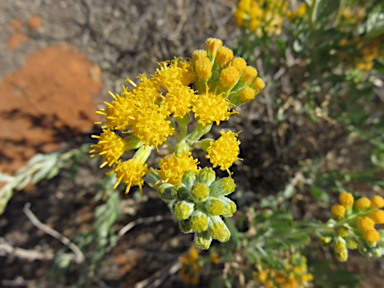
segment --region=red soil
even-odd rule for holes
[[[58,45],[41,50],[36,51],[29,56],[24,67],[4,78],[0,85],[0,171],[11,173],[26,164],[27,160],[37,152],[49,152],[59,148],[62,142],[69,141],[79,134],[87,131],[92,128],[93,122],[99,119],[95,111],[96,107],[92,96],[101,89],[101,75],[99,67],[89,62],[86,57],[67,45]]]

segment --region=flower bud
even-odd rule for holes
[[[189,198],[189,191],[187,187],[183,184],[177,184],[175,185],[174,185],[171,191],[172,195],[174,198],[175,199],[182,200],[187,200],[185,199]]]
[[[194,64],[197,60],[199,60],[203,58],[207,58],[207,51],[203,50],[195,50],[193,53],[192,60]]]
[[[358,241],[357,240],[353,238],[350,238],[346,240],[347,246],[347,248],[352,250],[356,249],[359,245]]]
[[[191,170],[186,170],[188,171],[185,171],[183,176],[182,179],[182,183],[189,189],[191,189],[194,183],[196,182],[197,178],[197,173],[195,171]]]
[[[210,187],[210,195],[214,197],[225,196],[230,194],[234,191],[236,186],[233,179],[230,177],[224,177],[212,183]]]
[[[371,230],[369,231],[365,231],[363,234],[363,238],[371,243],[374,243],[380,240],[380,235],[377,230]]]
[[[342,237],[346,237],[349,233],[349,229],[347,227],[343,226],[338,226],[336,230],[338,235]]]
[[[346,262],[348,258],[348,250],[346,250],[340,253],[336,253],[336,259],[341,262]]]
[[[384,199],[380,196],[376,195],[371,198],[371,207],[377,208],[379,209],[383,207],[384,207]]]
[[[342,218],[344,215],[346,210],[344,206],[340,204],[336,203],[338,204],[334,204],[331,208],[331,211],[332,215],[336,218]]]
[[[229,96],[229,101],[235,106],[239,106],[252,100],[255,98],[255,92],[252,88],[248,87],[245,87],[239,91],[234,93]]]
[[[346,244],[345,240],[340,237],[338,237],[334,242],[334,251],[337,253],[341,253],[347,250],[346,245]]]
[[[206,185],[205,183],[196,182],[192,187],[191,192],[191,194],[196,202],[200,202],[204,201],[208,198],[209,194],[209,189]]]
[[[206,41],[206,45],[207,55],[209,59],[213,62],[215,60],[217,52],[222,45],[222,41],[219,39],[212,38],[208,38]]]
[[[322,236],[321,238],[320,236],[319,242],[320,240],[320,245],[324,247],[326,247],[330,246],[331,242],[332,242],[332,238],[327,236]]]
[[[245,68],[247,67],[247,64],[245,60],[241,57],[234,57],[231,62],[230,65],[231,66],[235,67],[236,68],[238,72],[240,72]]]
[[[194,232],[193,231],[193,230],[190,224],[189,218],[188,220],[180,220],[179,223],[179,228],[182,232],[186,234]]]
[[[376,224],[383,224],[384,222],[384,211],[382,210],[376,210],[372,212],[371,212],[369,216]]]
[[[225,206],[222,200],[216,199],[218,198],[213,198],[211,197],[206,201],[205,206],[209,213],[214,216],[222,215],[224,211]]]
[[[199,171],[199,182],[204,183],[206,183],[206,186],[209,187],[214,182],[216,178],[216,174],[214,170],[210,167],[205,167]]]
[[[192,229],[196,232],[202,232],[207,230],[208,228],[208,222],[209,224],[208,216],[204,213],[198,210],[195,210],[191,216],[190,221],[190,225]]]
[[[240,73],[239,72],[236,68],[232,66],[229,66],[221,70],[220,74],[219,87],[220,87],[218,93],[220,93],[228,91],[236,84],[239,78]]]
[[[167,183],[160,185],[158,188],[159,197],[163,200],[166,201],[174,200],[175,199],[172,194],[173,185],[168,183]]]
[[[212,238],[217,240],[223,243],[226,242],[230,239],[231,234],[229,230],[223,221],[220,217],[221,216],[217,216],[213,217],[210,217],[211,221],[208,228],[208,232],[211,234]]]
[[[343,192],[341,194],[340,192],[339,198],[340,204],[344,206],[345,207],[351,207],[353,205],[354,201],[354,199],[351,193]]]
[[[212,237],[208,231],[203,231],[205,232],[195,233],[194,243],[195,247],[196,247],[203,250],[208,250],[210,246],[212,241]]]
[[[356,221],[357,226],[362,230],[365,231],[369,231],[374,229],[375,222],[370,218],[366,216],[362,216],[364,217],[359,217]]]
[[[203,81],[206,82],[210,79],[211,75],[212,67],[212,62],[207,58],[201,58],[195,62],[195,74],[198,79]]]
[[[173,206],[173,213],[177,219],[178,218],[180,220],[184,220],[188,219],[191,214],[193,213],[195,204],[185,201],[178,201],[180,202],[175,202],[175,204]]]
[[[233,57],[233,51],[227,47],[221,46],[217,51],[217,52],[214,64],[222,68],[228,66]]]
[[[225,217],[230,217],[237,211],[237,207],[235,203],[231,200],[225,197],[220,197],[220,199],[224,202],[225,206],[222,215]]]
[[[260,92],[265,86],[265,84],[263,80],[260,78],[259,77],[255,78],[252,82],[251,86],[256,92],[256,94]]]
[[[359,210],[363,210],[369,208],[371,204],[371,202],[368,198],[364,197],[362,197],[358,199],[355,203],[355,207]]]

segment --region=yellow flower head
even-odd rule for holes
[[[144,143],[150,146],[154,145],[157,146],[162,144],[166,140],[168,136],[174,134],[174,129],[170,125],[172,121],[166,120],[167,115],[163,113],[165,109],[162,109],[155,104],[150,107],[145,107],[142,109],[138,110],[138,115],[136,121],[133,123],[131,132],[132,132]]]
[[[378,231],[376,230],[372,230],[364,232],[363,237],[363,238],[372,243],[374,243],[380,240],[380,235]]]
[[[368,198],[364,197],[362,197],[358,199],[355,203],[355,207],[359,210],[363,210],[369,208],[371,204],[371,202]]]
[[[354,199],[351,193],[343,192],[341,194],[340,192],[339,199],[340,203],[345,207],[349,207],[353,205]]]
[[[255,92],[252,88],[248,87],[246,87],[239,91],[238,97],[240,102],[241,103],[245,103],[250,101],[254,99],[255,97]]]
[[[381,196],[375,195],[371,198],[371,206],[375,208],[379,208],[377,209],[384,207],[384,200]]]
[[[154,81],[163,88],[168,90],[169,87],[175,83],[176,84],[189,85],[193,80],[193,74],[192,63],[184,60],[180,57],[173,60],[166,61],[158,63],[160,67],[153,76],[153,81]]]
[[[229,65],[234,67],[240,72],[245,68],[247,67],[247,64],[245,60],[241,57],[234,57]]]
[[[182,182],[182,178],[186,170],[192,170],[196,172],[196,173],[200,170],[197,166],[198,160],[193,158],[190,152],[183,150],[180,154],[176,155],[174,152],[170,157],[167,156],[160,160],[159,168],[159,173],[161,177],[164,181],[174,185]]]
[[[195,100],[193,104],[192,110],[195,114],[195,118],[199,117],[198,123],[202,124],[204,126],[213,122],[214,122],[218,125],[220,121],[227,121],[229,118],[229,116],[238,112],[229,112],[229,107],[231,104],[227,99],[222,97],[222,95],[216,95],[215,93],[206,91],[198,96]]]
[[[338,204],[334,204],[331,208],[331,212],[334,217],[339,218],[343,217],[345,213],[345,209],[346,210],[344,206],[340,204],[336,203]]]
[[[207,56],[212,60],[214,60],[216,56],[218,50],[222,45],[222,41],[219,39],[213,38],[209,38],[206,40],[206,44]]]
[[[247,66],[242,72],[240,79],[241,82],[249,84],[256,78],[257,74],[258,74],[256,69],[255,68],[251,66]]]
[[[224,68],[220,73],[220,80],[219,82],[221,87],[222,87],[226,90],[232,88],[236,83],[239,77],[239,72],[235,67],[231,66]]]
[[[212,141],[210,145],[207,149],[208,155],[206,155],[206,158],[209,158],[211,163],[212,163],[213,167],[220,166],[220,170],[227,170],[230,174],[229,169],[235,160],[242,160],[238,156],[240,149],[239,150],[240,141],[236,138],[239,133],[234,133],[231,131],[226,132],[223,130],[220,131],[221,135],[216,141]]]
[[[215,60],[215,66],[216,64],[220,67],[225,67],[229,64],[233,57],[233,51],[227,47],[221,46],[217,51],[216,57]]]
[[[265,86],[265,83],[264,82],[261,78],[257,77],[252,81],[251,87],[257,92],[255,93],[259,93]]]
[[[362,216],[364,217],[359,217],[356,221],[356,223],[360,229],[362,229],[364,231],[369,231],[374,229],[375,221],[370,218],[366,216]]]
[[[369,216],[376,224],[383,224],[384,222],[384,211],[382,210],[376,210],[372,212],[371,212]]]
[[[118,136],[115,132],[108,130],[104,130],[100,136],[91,136],[94,138],[99,138],[98,144],[92,145],[90,146],[96,148],[92,150],[91,149],[90,154],[99,150],[100,152],[91,156],[92,157],[99,156],[101,155],[105,162],[99,167],[101,168],[107,165],[112,166],[121,156],[127,149],[126,141],[122,137]]]
[[[258,280],[263,283],[264,282],[265,282],[268,277],[268,271],[266,270],[262,270],[258,272],[257,275]]]
[[[187,86],[181,85],[176,85],[169,89],[167,95],[166,93],[164,101],[166,104],[166,108],[171,114],[172,112],[174,117],[182,117],[186,114],[190,112],[191,103],[193,102],[196,97],[194,90]]]
[[[206,57],[205,58],[201,58],[194,62],[196,63],[194,64],[195,70],[195,74],[197,78],[202,80],[203,81],[208,81],[211,76],[212,68],[213,65],[211,61]]]
[[[115,189],[119,185],[121,181],[127,185],[126,191],[124,192],[128,193],[131,186],[140,186],[140,193],[142,193],[142,187],[144,183],[143,177],[149,172],[148,165],[142,163],[138,158],[133,158],[124,162],[118,161],[116,167],[111,171],[106,174],[109,174],[115,171],[118,180],[114,187]]]

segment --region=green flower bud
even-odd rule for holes
[[[208,198],[209,194],[209,189],[206,185],[205,183],[196,182],[192,187],[191,192],[191,194],[196,201],[199,202],[205,201]]]
[[[215,171],[211,168],[210,167],[206,167],[201,170],[200,169],[199,176],[199,182],[204,183],[205,183],[208,188],[215,180],[216,176],[216,175]]]
[[[173,186],[172,192],[172,196],[176,199],[181,200],[186,200],[188,197],[189,199],[189,191],[187,187],[185,185],[181,184],[177,184]]]
[[[381,248],[373,248],[372,251],[373,256],[376,257],[381,257],[384,253],[383,249]]]
[[[175,199],[172,194],[173,185],[168,183],[167,183],[160,185],[158,188],[159,197],[163,200],[165,201],[169,201]]]
[[[347,246],[347,248],[352,250],[356,249],[359,245],[358,241],[357,240],[353,238],[350,238],[346,240]]]
[[[348,258],[348,250],[346,250],[340,253],[336,253],[336,259],[341,262],[346,262]]]
[[[236,186],[233,179],[230,177],[227,177],[217,180],[211,184],[210,189],[210,196],[216,197],[229,195],[231,193],[234,191]]]
[[[192,227],[191,229],[190,221],[188,220],[180,220],[179,223],[179,227],[182,232],[186,234],[194,232],[193,231]]]
[[[331,242],[332,242],[332,238],[327,236],[323,236],[319,238],[320,242],[320,245],[324,247],[326,247],[330,246]]]
[[[225,217],[230,217],[237,211],[237,207],[235,203],[231,200],[225,197],[220,197],[220,198],[224,203],[225,205],[222,216],[223,215]]]
[[[210,234],[206,231],[205,232],[195,233],[194,243],[195,247],[196,247],[203,250],[208,250],[211,244],[212,240],[212,238]]]
[[[206,202],[205,205],[206,208],[211,215],[214,216],[222,215],[224,211],[225,207],[225,205],[222,200],[215,198],[210,197]]]
[[[212,238],[217,240],[223,243],[228,241],[230,238],[231,234],[229,230],[223,221],[220,217],[221,216],[213,216],[215,217],[210,217],[211,221],[208,228],[208,232],[211,234]]]
[[[208,228],[209,221],[208,216],[204,213],[198,210],[195,210],[191,216],[190,221],[190,225],[195,232],[202,232],[207,230]]]
[[[175,202],[175,203],[173,207],[173,213],[177,219],[178,218],[180,220],[184,220],[188,219],[191,214],[193,213],[194,209],[194,203],[192,203],[185,201],[184,201]]]
[[[347,227],[343,226],[338,226],[336,230],[338,235],[342,237],[346,237],[349,233],[349,229]]]
[[[184,174],[182,178],[182,182],[187,188],[191,189],[193,185],[197,180],[197,173],[195,171],[191,170],[188,170],[184,172]]]

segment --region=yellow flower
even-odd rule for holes
[[[307,7],[305,2],[302,2],[297,9],[296,12],[297,17],[301,17],[305,14],[306,10]]]
[[[356,223],[360,229],[364,230],[362,231],[367,231],[375,229],[374,228],[375,222],[370,218],[366,216],[362,216],[364,217],[359,217],[356,221]]]
[[[341,194],[340,192],[339,199],[340,203],[345,207],[349,207],[353,205],[354,199],[351,193],[343,192]]]
[[[247,64],[245,60],[241,57],[234,57],[229,65],[234,67],[240,72],[245,68],[247,67]]]
[[[336,203],[338,204],[334,204],[331,208],[331,212],[334,217],[339,218],[343,217],[345,213],[345,209],[346,210],[344,206],[340,204]]]
[[[219,166],[221,170],[226,170],[230,175],[229,169],[233,164],[233,162],[237,160],[242,160],[238,156],[240,151],[239,147],[240,141],[236,138],[239,133],[234,133],[231,131],[226,132],[223,130],[220,131],[221,135],[216,141],[212,141],[210,145],[207,149],[208,155],[206,155],[206,158],[209,158],[214,167]]]
[[[160,160],[159,169],[159,173],[161,177],[164,181],[174,185],[181,183],[183,175],[184,175],[185,171],[190,170],[197,172],[200,170],[197,166],[198,160],[193,158],[190,152],[183,150],[181,154],[176,155],[174,152],[170,157],[167,156]]]
[[[140,186],[140,193],[142,193],[142,187],[144,183],[143,177],[149,172],[148,165],[143,163],[138,159],[134,158],[124,162],[118,161],[117,165],[114,169],[107,173],[108,174],[115,172],[118,180],[114,187],[115,189],[119,185],[121,181],[127,185],[125,193],[129,192],[131,186]]]
[[[231,103],[227,99],[222,97],[222,95],[216,95],[215,93],[206,91],[198,96],[193,103],[192,111],[195,113],[195,118],[199,117],[198,123],[203,124],[201,125],[205,127],[208,123],[209,124],[215,121],[218,126],[220,121],[227,121],[229,118],[229,116],[238,112],[229,112]]]
[[[173,85],[173,83],[179,84],[186,85],[190,84],[193,80],[193,74],[192,63],[188,61],[183,60],[180,56],[178,59],[177,56],[174,60],[170,60],[158,63],[160,67],[152,77],[153,81],[158,82],[156,83],[168,91],[169,85]]]
[[[176,85],[169,89],[168,88],[168,92],[165,96],[164,102],[166,103],[166,109],[171,113],[173,113],[173,117],[182,117],[190,111],[191,104],[196,97],[195,92],[190,87],[182,85]]]
[[[379,235],[378,231],[374,230],[372,230],[364,232],[363,237],[363,238],[372,243],[377,242],[379,239],[380,241],[380,233]]]
[[[356,208],[359,210],[363,210],[369,208],[371,204],[371,202],[368,198],[364,197],[362,197],[358,199],[355,203]]]
[[[164,114],[165,110],[155,104],[150,107],[143,107],[143,109],[139,109],[137,113],[137,117],[132,126],[132,129],[127,132],[132,132],[144,143],[150,146],[157,146],[162,144],[166,140],[168,136],[174,134],[174,128],[170,126],[171,122],[172,121],[166,120],[167,115]]]
[[[125,140],[112,131],[108,130],[104,130],[100,136],[92,135],[93,138],[99,138],[98,144],[92,145],[90,146],[95,148],[90,151],[90,153],[96,152],[97,150],[101,151],[99,153],[91,155],[91,157],[99,156],[101,155],[105,162],[99,167],[101,168],[107,165],[112,166],[121,156],[127,149],[127,144]]]
[[[264,282],[265,282],[268,276],[268,271],[266,270],[262,270],[258,272],[257,275],[258,280],[263,283]]]
[[[384,222],[384,211],[382,210],[378,210],[371,212],[369,216],[376,224],[383,224]]]
[[[378,208],[378,209],[384,207],[384,200],[381,196],[375,195],[371,198],[371,207]]]
[[[216,264],[220,263],[220,258],[219,254],[215,253],[216,252],[212,252],[210,253],[211,261]]]

